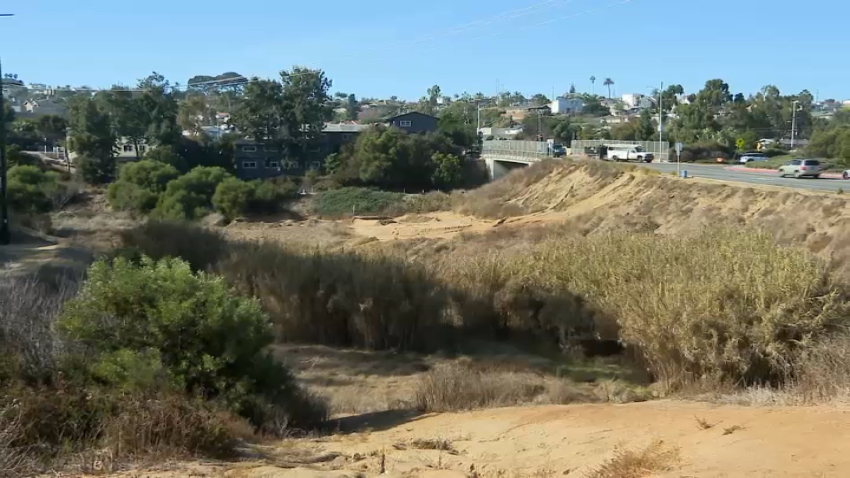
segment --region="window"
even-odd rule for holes
[[[278,150],[276,147],[272,146],[267,146],[263,149],[267,152],[277,152]]]
[[[245,169],[256,169],[258,164],[254,161],[243,161],[242,164],[242,168]]]
[[[819,166],[820,164],[820,162],[816,160],[805,160],[803,163],[803,165],[808,166]]]
[[[318,145],[313,147],[310,150],[310,152],[315,153],[320,153],[321,151],[321,146]]]
[[[123,147],[123,152],[133,152],[133,145],[129,144],[124,144]]]
[[[399,122],[400,127],[410,127],[412,126],[412,122],[409,120],[403,120]]]
[[[138,150],[139,153],[145,153],[146,149],[147,149],[146,145],[139,145]]]
[[[267,161],[267,166],[268,168],[277,169],[280,167],[278,161]]]
[[[321,167],[321,163],[318,161],[312,161],[310,164],[310,169],[313,170],[319,170]]]
[[[351,134],[343,134],[342,136],[342,140],[347,141],[351,139]]]
[[[299,169],[299,165],[297,162],[289,160],[285,160],[283,163],[283,168],[288,170],[291,169]]]
[[[256,152],[257,150],[256,146],[243,146],[242,149],[243,152]]]
[[[802,161],[798,160],[794,160],[789,163],[789,164],[793,166],[798,166],[802,164]]]

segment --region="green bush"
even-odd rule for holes
[[[172,167],[181,172],[187,172],[188,168],[186,160],[181,156],[174,152],[171,147],[157,147],[147,153],[144,158],[146,160],[154,161],[172,166]]]
[[[314,202],[314,211],[318,214],[325,217],[341,217],[353,215],[369,215],[384,214],[392,207],[404,200],[404,194],[369,189],[348,187],[339,189],[326,191],[318,194]]]
[[[194,274],[187,263],[176,259],[155,260],[143,257],[138,266],[119,257],[110,264],[101,260],[93,265],[78,297],[68,303],[59,324],[68,337],[84,345],[85,373],[113,387],[130,389],[151,385],[139,379],[161,380],[165,371],[170,377],[171,385],[182,388],[189,394],[217,400],[263,427],[271,416],[282,417],[289,425],[304,426],[313,424],[324,418],[324,410],[299,389],[289,371],[273,359],[265,349],[273,340],[271,324],[256,301],[234,296],[224,281],[202,273]],[[156,368],[157,353],[163,369]]]
[[[242,216],[248,211],[249,207],[256,196],[258,185],[254,183],[248,183],[234,177],[230,177],[222,181],[217,187],[212,202],[216,210],[230,220]],[[268,194],[265,190],[263,194]]]
[[[108,183],[114,179],[116,168],[116,162],[114,157],[108,156],[87,156],[83,155],[76,158],[74,162],[78,174],[84,182],[88,184],[97,185]]]
[[[53,173],[46,173],[34,166],[15,166],[8,171],[8,195],[9,205],[17,212],[27,214],[33,214],[49,212],[52,208],[52,198],[60,186],[58,184],[57,175]]]
[[[8,167],[11,168],[15,166],[36,166],[40,164],[39,158],[30,154],[23,152],[20,146],[13,144],[6,147],[6,154]]]
[[[165,190],[168,183],[179,176],[179,172],[173,166],[152,160],[143,160],[138,162],[126,164],[120,169],[118,181],[110,184],[108,191],[108,199],[111,206],[117,210],[130,211],[140,213],[147,213],[155,208],[160,196]]]
[[[155,212],[156,216],[163,219],[180,220],[193,220],[202,217],[213,209],[212,199],[219,184],[232,176],[222,168],[216,167],[197,167],[188,173],[168,183],[165,191],[160,197]]]
[[[713,160],[720,158],[728,159],[733,157],[735,152],[734,148],[715,142],[707,142],[688,145],[685,145],[681,154],[681,162],[691,162],[697,160],[704,160],[708,159]],[[676,150],[671,148],[670,153],[671,160],[676,160],[677,156]]]

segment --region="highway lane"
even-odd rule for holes
[[[823,192],[836,192],[840,189],[850,189],[850,181],[845,181],[841,179],[826,178],[810,179],[780,178],[776,171],[768,170],[761,172],[740,171],[730,170],[728,166],[681,163],[681,170],[687,170],[689,176],[715,180],[792,188]],[[640,165],[666,173],[676,173],[677,169],[676,163],[651,163]]]

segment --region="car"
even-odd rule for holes
[[[759,153],[744,153],[739,159],[739,164],[745,164],[754,161],[766,161],[769,159],[766,155]]]
[[[819,178],[822,168],[821,161],[809,159],[797,159],[789,162],[778,169],[781,178],[790,175],[796,178],[808,177]]]

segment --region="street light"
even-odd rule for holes
[[[10,241],[7,196],[7,174],[6,141],[5,106],[3,95],[2,80],[2,65],[0,62],[0,245],[8,245]],[[11,17],[15,14],[0,14],[0,17]]]

